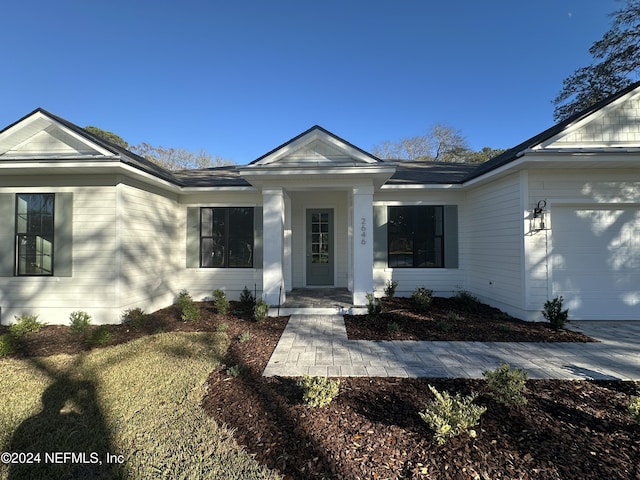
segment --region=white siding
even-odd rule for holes
[[[0,277],[0,307],[2,311],[2,324],[12,322],[15,315],[28,314],[37,314],[42,322],[64,324],[68,323],[70,313],[75,310],[84,310],[92,315],[95,323],[110,323],[118,321],[117,299],[114,286],[117,275],[114,259],[116,250],[116,188],[112,186],[70,187],[50,187],[37,186],[25,188],[2,188],[2,193],[33,192],[73,192],[73,277]],[[56,184],[56,179],[49,179],[48,184]]]
[[[522,214],[520,186],[520,178],[518,174],[513,174],[495,181],[472,189],[466,194],[464,231],[461,235],[463,247],[466,253],[468,273],[466,289],[484,301],[503,309],[514,315],[520,316],[523,303],[523,261],[522,257],[523,247]]]
[[[374,204],[380,206],[417,205],[458,205],[458,210],[459,242],[458,249],[459,253],[458,268],[424,268],[420,269],[406,268],[374,268],[374,286],[377,295],[383,295],[386,280],[393,280],[398,282],[396,296],[410,296],[417,286],[432,289],[435,296],[452,296],[458,291],[466,289],[465,280],[468,252],[464,249],[462,244],[464,236],[465,214],[464,197],[462,192],[454,190],[435,189],[430,191],[418,190],[393,191],[383,190],[374,195]]]

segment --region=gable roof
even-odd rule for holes
[[[640,87],[640,81],[630,85],[624,89],[577,113],[542,132],[530,138],[479,166],[463,179],[464,182],[474,179],[510,163],[522,156],[526,150],[529,150],[554,137],[565,131],[570,127],[581,121],[622,97],[632,92]]]

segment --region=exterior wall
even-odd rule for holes
[[[467,192],[465,200],[465,210],[464,233],[461,234],[463,247],[467,261],[467,276],[466,289],[482,301],[500,308],[508,313],[518,317],[524,317],[523,264],[524,248],[522,218],[524,208],[521,191],[521,174],[515,173],[483,185],[472,188]]]
[[[180,199],[180,203],[175,218],[175,227],[178,237],[173,251],[177,270],[176,280],[174,284],[174,290],[176,294],[183,289],[187,289],[195,300],[202,300],[212,295],[213,290],[218,288],[224,291],[229,299],[237,300],[245,286],[253,292],[257,292],[258,297],[262,295],[263,274],[261,257],[254,262],[254,268],[199,268],[187,267],[186,250],[187,208],[196,207],[262,207],[262,196],[259,192],[251,191],[232,192],[218,191],[184,195]]]
[[[527,287],[526,307],[529,319],[542,320],[541,311],[544,304],[552,295],[551,283],[552,273],[548,262],[553,254],[553,220],[554,206],[625,205],[634,205],[640,208],[640,172],[636,170],[604,170],[600,169],[584,170],[537,170],[528,172],[528,210],[533,209],[541,199],[547,201],[546,229],[525,236],[525,246],[528,260],[526,277]]]
[[[374,270],[374,288],[377,296],[383,296],[386,280],[393,280],[398,282],[396,296],[410,296],[416,287],[425,287],[431,289],[436,296],[452,296],[458,291],[466,289],[466,277],[468,257],[468,251],[463,246],[466,209],[463,192],[456,190],[444,189],[422,190],[412,189],[408,190],[381,190],[374,195],[374,206],[379,207],[407,205],[457,205],[459,234],[458,241],[458,268],[391,268],[386,265],[376,264]]]
[[[43,323],[64,324],[69,323],[69,314],[76,310],[87,311],[93,318],[94,323],[113,323],[118,321],[119,309],[115,307],[117,303],[115,284],[117,271],[114,259],[117,246],[116,235],[116,188],[113,180],[82,178],[37,177],[28,179],[12,179],[13,184],[29,184],[21,187],[0,187],[1,193],[73,192],[73,243],[72,248],[73,272],[71,277],[0,277],[0,294],[1,322],[5,324],[13,322],[16,315],[36,314]],[[94,184],[90,186],[68,186],[75,183]],[[13,229],[13,224],[3,227]]]
[[[116,260],[120,273],[116,286],[119,307],[123,310],[139,307],[147,311],[153,311],[172,303],[177,292],[176,277],[179,268],[178,239],[183,231],[178,221],[178,207],[176,195],[167,196],[164,192],[153,192],[139,185],[121,184],[117,187],[118,237],[120,251]]]
[[[306,209],[315,208],[332,208],[334,212],[334,228],[335,256],[334,275],[336,287],[348,288],[348,270],[349,260],[348,233],[349,211],[348,191],[331,191],[327,192],[315,191],[308,192],[290,191],[288,194],[291,206],[291,242],[292,288],[303,288],[306,284]]]

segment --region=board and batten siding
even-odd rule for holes
[[[428,191],[388,191],[382,190],[374,195],[373,229],[374,251],[374,289],[377,296],[383,295],[386,282],[390,280],[398,282],[396,296],[409,297],[417,287],[424,287],[432,290],[436,296],[451,296],[465,288],[465,253],[461,243],[464,230],[465,207],[462,203],[464,198],[462,192],[442,189]],[[444,206],[445,238],[445,268],[392,268],[388,266],[387,255],[387,222],[388,206],[425,205]]]
[[[520,174],[514,174],[471,189],[466,194],[465,203],[466,207],[465,228],[463,239],[463,247],[466,253],[467,265],[467,290],[482,301],[498,307],[513,315],[521,317],[523,313],[524,294],[523,289],[523,232],[522,221],[523,213]]]
[[[619,206],[633,206],[640,209],[640,173],[637,169],[621,170],[589,169],[569,169],[563,170],[555,169],[553,170],[531,170],[528,175],[528,194],[529,208],[533,209],[541,199],[547,201],[546,229],[525,236],[528,263],[527,267],[527,307],[531,319],[542,319],[541,312],[545,301],[552,297],[551,273],[549,262],[554,254],[553,249],[553,237],[554,207],[561,208],[570,206],[587,208],[591,206],[595,208],[615,208]]]
[[[55,251],[64,250],[66,255],[70,255],[71,267],[59,268],[57,261],[54,265],[54,276],[17,277],[12,275],[0,276],[0,302],[1,322],[5,324],[13,322],[16,315],[37,314],[41,323],[68,324],[70,312],[77,310],[87,311],[93,317],[94,323],[112,323],[117,321],[116,296],[114,285],[117,274],[114,260],[116,248],[116,187],[103,185],[86,187],[39,186],[14,188],[0,188],[0,201],[16,198],[15,193],[56,193],[56,203],[67,203],[71,213],[60,214],[56,208],[56,223],[73,221],[69,235],[60,235],[56,226],[54,245]],[[14,213],[11,212],[10,219],[2,222],[9,231],[3,229],[2,241],[3,257],[8,251],[13,263],[14,251]],[[11,242],[10,249],[5,248],[8,236]],[[56,180],[48,179],[49,184],[55,184]],[[71,239],[71,245],[65,245]]]

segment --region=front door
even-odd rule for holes
[[[334,258],[333,235],[333,209],[308,209],[306,216],[307,239],[306,246],[306,284],[309,286],[334,286]]]

